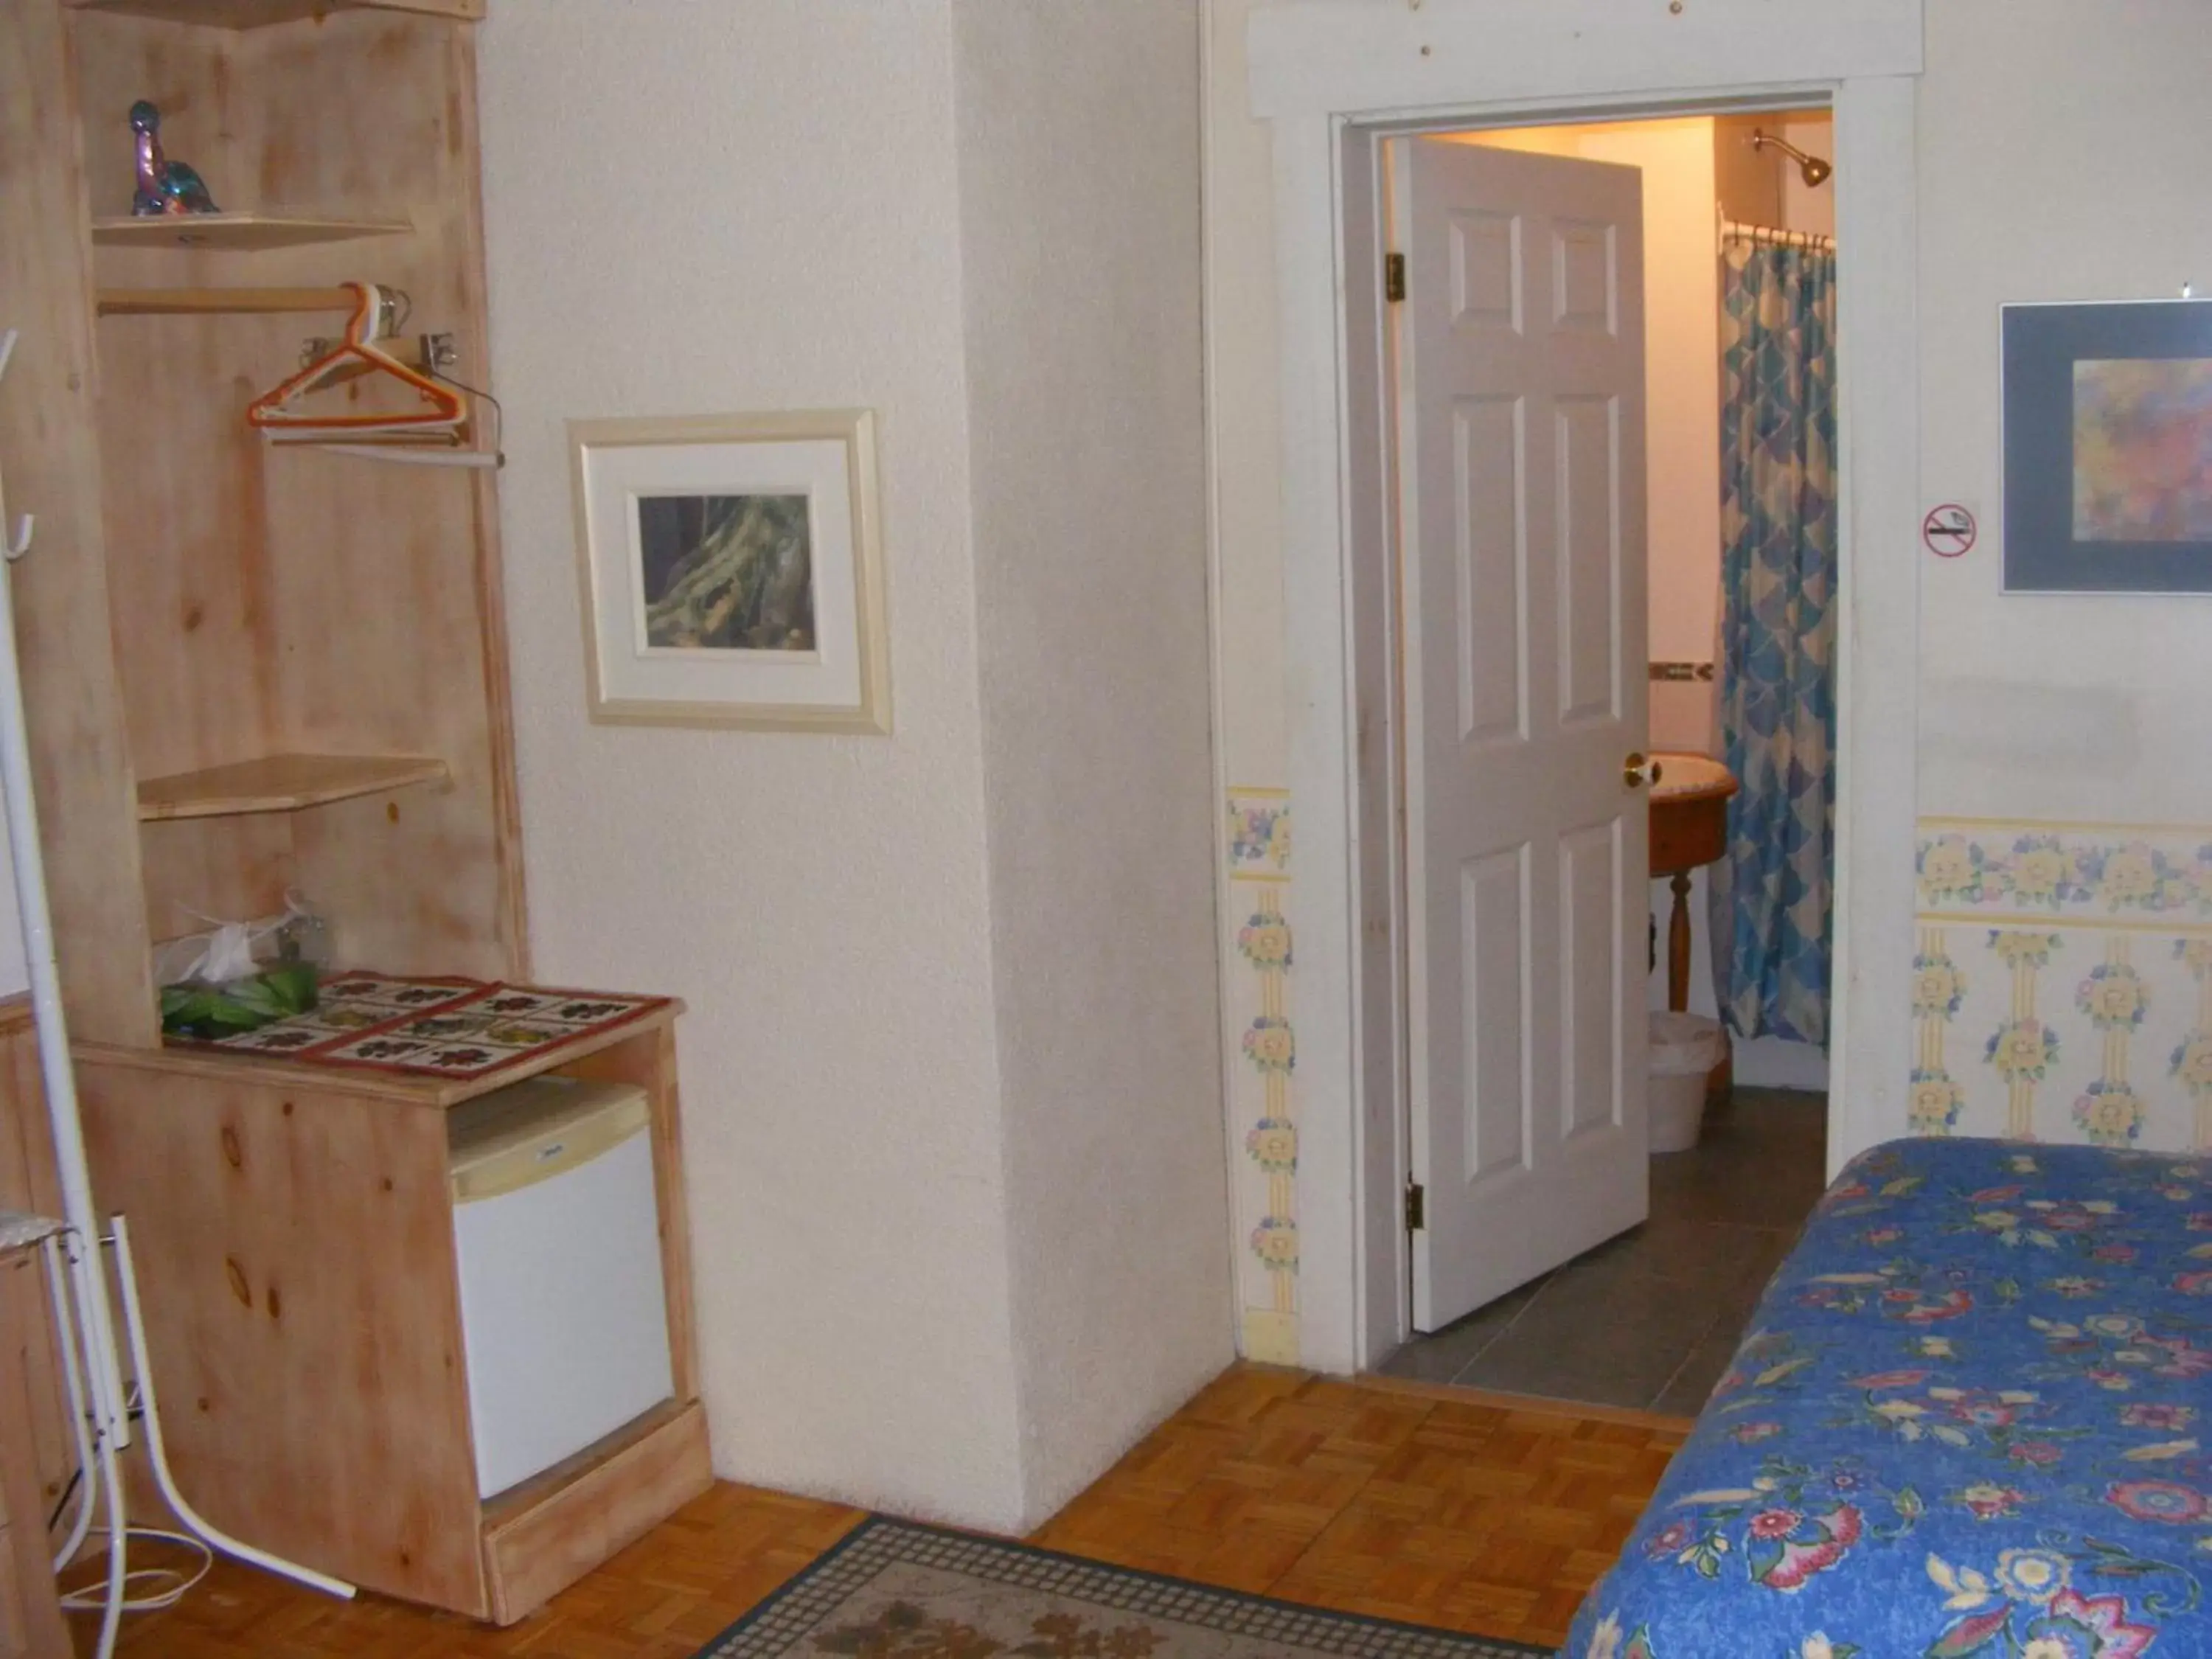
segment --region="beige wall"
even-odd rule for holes
[[[1778,151],[1754,148],[1751,141],[1756,130],[1773,131],[1784,123],[1771,113],[1725,116],[1713,121],[1715,171],[1718,203],[1726,217],[1738,222],[1779,227],[1783,222],[1782,158]]]
[[[1195,1],[957,0],[954,39],[984,765],[1016,1352],[1029,1513],[1047,1515],[1232,1358],[1216,986],[1198,200],[1198,9]]]
[[[1797,164],[1778,155],[1780,161],[1782,228],[1832,236],[1835,231],[1835,192],[1832,180],[1816,186],[1806,185]],[[1826,112],[1790,113],[1779,122],[1783,137],[1806,154],[1833,162],[1834,155],[1832,116]]]
[[[677,993],[702,1365],[718,1469],[728,1476],[1006,1531],[1031,1525],[1229,1354],[1211,915],[1196,256],[1195,21],[1188,3],[1148,0],[1108,40],[1093,10],[930,0],[759,0],[743,8],[567,0],[500,8],[481,33],[494,371],[507,411],[502,501],[519,753],[539,970],[548,979]],[[564,418],[854,405],[878,410],[896,734],[888,739],[592,726],[585,720]]]

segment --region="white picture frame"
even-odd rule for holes
[[[888,735],[892,729],[873,411],[848,409],[753,414],[580,420],[568,422],[590,719],[600,723],[688,725]]]

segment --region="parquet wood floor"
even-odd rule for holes
[[[1683,1422],[1385,1382],[1346,1382],[1241,1365],[1211,1384],[1036,1534],[1033,1542],[1084,1556],[1316,1605],[1538,1643],[1560,1642],[1581,1595],[1614,1557],[1687,1427]],[[118,1652],[148,1659],[683,1659],[843,1534],[861,1516],[855,1509],[722,1483],[525,1622],[502,1632],[369,1595],[347,1605],[227,1561],[174,1609],[131,1617]],[[88,1651],[93,1620],[77,1618],[80,1651]]]

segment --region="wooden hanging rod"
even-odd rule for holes
[[[289,288],[270,289],[231,288],[100,289],[96,295],[97,315],[187,314],[304,313],[350,313],[357,302],[352,291],[344,288]]]

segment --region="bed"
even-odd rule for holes
[[[2212,1654],[2212,1158],[1940,1138],[1890,1143],[1854,1160],[1822,1200],[1801,1242],[1770,1284],[1742,1345],[1614,1565],[1579,1609],[1566,1659],[2092,1659]]]

